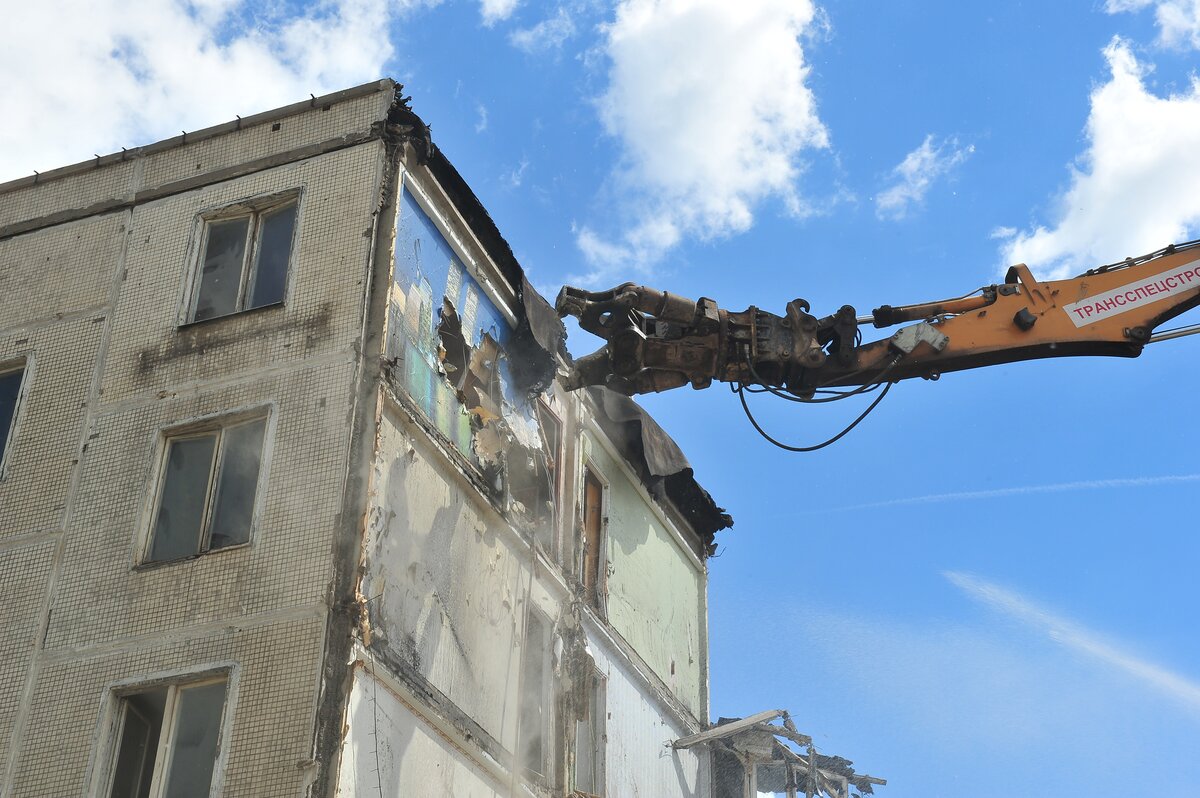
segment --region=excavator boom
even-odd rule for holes
[[[600,384],[626,394],[662,391],[688,384],[706,388],[713,380],[781,389],[804,399],[829,387],[872,385],[916,377],[934,379],[946,372],[1037,358],[1084,355],[1138,357],[1158,326],[1200,303],[1200,241],[1192,241],[1089,271],[1071,279],[1039,282],[1024,264],[1013,265],[1002,284],[986,286],[962,298],[904,306],[883,306],[862,318],[848,304],[829,316],[816,317],[802,298],[787,303],[782,317],[753,306],[742,312],[728,312],[706,297],[698,301],[629,283],[599,293],[564,286],[555,303],[558,314],[577,316],[581,327],[607,341],[600,350],[579,359],[561,382],[569,389]],[[868,323],[880,329],[904,324],[890,337],[862,344],[860,326]]]

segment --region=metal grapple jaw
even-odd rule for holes
[[[854,309],[846,305],[836,314],[820,319],[808,314],[809,305],[800,298],[789,303],[784,318],[752,307],[739,314],[723,310],[711,299],[694,300],[627,282],[608,291],[592,292],[569,286],[562,288],[554,304],[560,316],[575,316],[583,329],[607,341],[600,350],[579,359],[560,381],[568,391],[589,385],[602,385],[627,395],[662,391],[689,384],[698,389],[708,387],[714,379],[720,381],[771,384],[802,393],[807,390],[806,373],[822,369],[831,356],[843,367],[852,363],[857,324]]]
[[[706,387],[714,376],[718,359],[720,312],[713,300],[703,299],[698,302],[628,282],[607,291],[593,292],[568,286],[560,291],[555,304],[559,316],[576,316],[581,328],[608,341],[601,349],[577,360],[572,371],[560,381],[569,391],[588,385],[603,385],[627,395],[661,391],[691,383],[696,387]]]

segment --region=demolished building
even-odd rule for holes
[[[680,449],[634,401],[601,389],[566,394],[553,378],[568,356],[561,321],[528,281],[494,222],[390,80],[384,80],[0,186],[0,595],[6,608],[0,698],[0,795],[440,796],[593,795],[710,796],[725,736],[706,738],[708,710],[707,565],[716,533],[733,522],[698,483]]]

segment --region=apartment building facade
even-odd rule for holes
[[[0,634],[0,791],[5,796],[321,796],[710,795],[712,762],[706,748],[670,745],[708,729],[706,565],[715,533],[732,522],[697,483],[680,450],[634,402],[606,391],[563,393],[553,378],[564,357],[562,325],[528,281],[493,221],[390,81],[385,80],[0,186],[0,596],[7,620]]]

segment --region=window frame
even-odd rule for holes
[[[174,712],[180,690],[221,682],[225,682],[225,694],[220,723],[217,751],[214,761],[209,796],[221,796],[228,758],[240,679],[240,668],[237,662],[226,661],[123,679],[108,684],[105,688],[95,741],[89,759],[88,795],[110,798],[121,746],[127,696],[164,688],[168,689],[168,698],[163,715],[163,730],[167,725],[168,711]],[[150,798],[160,798],[164,785],[160,779],[167,771],[158,758],[166,744],[174,738],[160,732]],[[171,715],[171,729],[175,728],[176,716]]]
[[[524,745],[527,739],[524,724],[524,699],[529,693],[529,685],[525,683],[527,663],[525,659],[531,655],[541,658],[541,681],[536,690],[539,699],[541,747],[541,770],[535,770],[524,760],[524,751],[518,747],[516,752],[517,762],[525,775],[543,786],[552,785],[555,773],[555,714],[553,660],[554,625],[546,614],[530,606],[526,616],[526,625],[522,632],[521,693],[518,702],[518,721],[522,726],[518,746]],[[529,624],[531,618],[541,625],[544,645],[541,650],[531,652],[528,644]]]
[[[255,542],[260,525],[265,491],[267,486],[274,434],[276,412],[273,405],[262,405],[251,408],[240,409],[230,413],[213,414],[158,430],[153,465],[150,475],[152,489],[148,491],[141,525],[142,533],[135,555],[134,570],[145,570],[193,560],[208,555],[247,548]],[[205,494],[204,512],[201,522],[201,539],[194,553],[172,559],[148,560],[153,546],[159,509],[165,486],[172,441],[202,438],[217,433]],[[226,430],[257,421],[263,421],[263,437],[248,536],[246,542],[211,548],[211,523]]]
[[[537,417],[540,440],[546,449],[546,459],[553,467],[552,482],[550,486],[551,502],[553,509],[549,522],[549,556],[556,562],[560,562],[563,546],[560,538],[561,520],[564,514],[563,504],[566,464],[566,425],[562,415],[553,408],[546,398],[541,396],[536,399],[535,412]],[[548,419],[555,427],[558,439],[552,442],[546,432],[545,423]],[[553,451],[548,451],[552,443],[557,444]]]
[[[286,306],[293,283],[292,274],[302,218],[303,188],[299,187],[244,199],[202,211],[196,217],[185,296],[181,307],[177,327],[184,327],[235,317],[244,313],[273,307]],[[203,319],[195,319],[203,276],[203,268],[209,242],[209,232],[213,224],[242,218],[249,219],[235,305],[235,309],[228,313]],[[250,308],[245,307],[246,297],[257,271],[261,246],[262,220],[266,215],[291,205],[296,208],[291,239],[288,246],[287,263],[282,294],[278,301]]]
[[[606,764],[608,721],[608,705],[607,676],[596,667],[592,672],[592,688],[589,696],[591,717],[586,721],[577,721],[573,741],[569,787],[573,794],[592,796],[604,796],[607,792]],[[591,741],[594,747],[592,754],[592,762],[593,788],[598,788],[597,792],[585,792],[578,783],[579,743],[578,727],[587,722],[591,728]]]
[[[0,376],[5,376],[17,372],[21,372],[21,381],[17,391],[16,400],[9,428],[1,433],[3,437],[3,447],[0,451],[0,483],[4,482],[9,475],[11,456],[18,434],[32,381],[34,364],[32,356],[27,354],[0,362]]]
[[[608,559],[607,552],[611,483],[604,473],[589,456],[584,456],[579,474],[578,503],[578,522],[575,543],[575,575],[585,594],[586,604],[603,618],[607,618],[607,579]],[[596,582],[592,593],[588,593],[585,575],[587,565],[586,526],[587,520],[586,493],[589,473],[601,486],[600,519],[597,547],[597,567]]]

